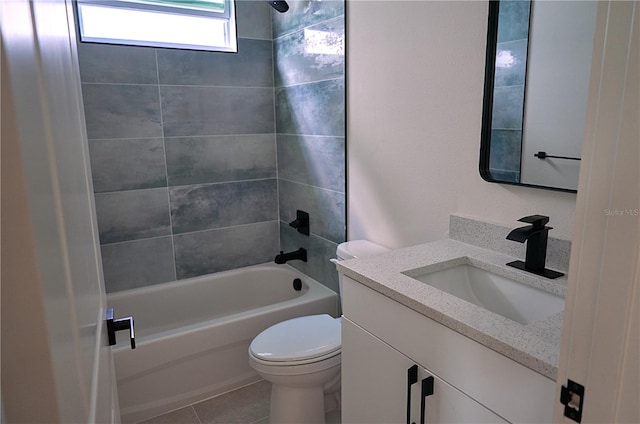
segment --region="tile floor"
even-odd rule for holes
[[[145,421],[139,424],[269,424],[269,404],[271,388],[271,384],[263,380],[259,382],[219,396],[180,409]],[[327,424],[341,424],[340,411],[333,411],[327,414]]]

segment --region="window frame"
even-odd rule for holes
[[[192,50],[201,50],[217,52],[237,52],[237,36],[234,0],[224,0],[224,12],[176,6],[168,4],[155,4],[133,0],[75,0],[75,7],[76,17],[78,28],[79,40],[84,43],[108,44],[179,49]],[[191,17],[208,19],[219,22],[223,25],[225,44],[195,44],[179,42],[156,41],[148,39],[114,38],[85,35],[85,24],[82,10],[82,6],[90,6],[107,7],[113,9],[127,9],[133,12],[149,12],[161,14],[165,16],[174,15],[181,17]]]

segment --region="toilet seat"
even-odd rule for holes
[[[258,335],[252,342],[249,349],[249,353],[253,360],[264,365],[275,366],[289,366],[302,365],[322,361],[341,354],[341,319],[332,317],[326,314],[295,318],[282,322],[268,328]]]

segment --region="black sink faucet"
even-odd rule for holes
[[[541,215],[532,215],[521,218],[518,221],[532,224],[527,226],[516,228],[509,233],[506,238],[515,241],[522,243],[527,242],[526,251],[525,262],[519,261],[514,261],[506,264],[510,266],[552,279],[560,277],[565,274],[551,270],[545,268],[548,233],[553,227],[547,227],[546,225],[549,221],[549,217]]]
[[[303,262],[307,262],[307,250],[303,248],[299,248],[298,250],[292,252],[286,253],[282,251],[275,257],[274,262],[277,264],[284,264],[290,260],[302,260]]]

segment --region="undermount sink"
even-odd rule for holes
[[[411,277],[422,282],[509,319],[525,325],[530,323],[539,321],[564,310],[565,302],[563,297],[542,290],[467,264]]]

